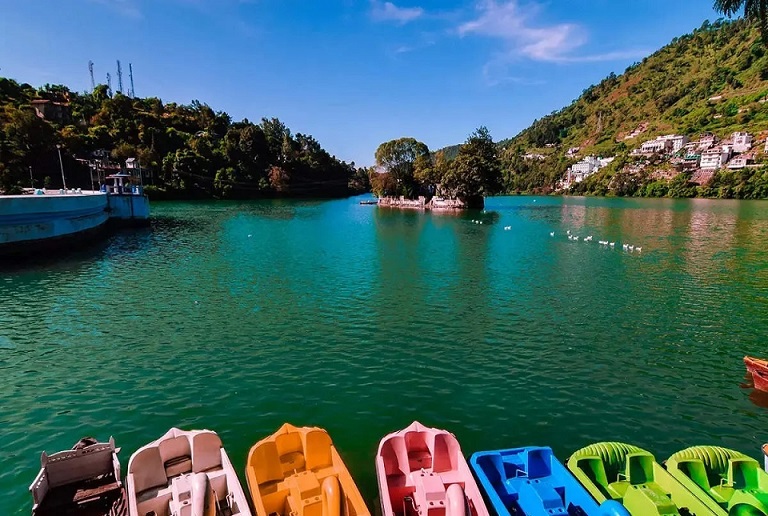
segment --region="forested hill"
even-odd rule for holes
[[[706,22],[692,33],[678,38],[652,55],[631,66],[620,76],[612,74],[597,85],[590,86],[571,105],[542,118],[513,138],[499,142],[508,162],[509,186],[514,190],[527,190],[551,187],[567,166],[564,156],[569,148],[580,147],[580,155],[616,156],[639,146],[644,141],[663,134],[678,133],[693,137],[706,130],[723,137],[734,131],[746,131],[758,136],[768,128],[768,57],[756,25],[741,20]],[[525,153],[540,153],[548,157],[545,163],[532,167],[522,165],[518,158]]]
[[[11,192],[30,185],[30,169],[35,187],[61,187],[57,146],[61,145],[68,187],[89,187],[90,177],[87,166],[77,159],[89,159],[97,149],[109,150],[113,162],[123,162],[130,157],[137,157],[144,168],[151,170],[150,195],[175,198],[249,198],[267,196],[344,196],[352,193],[349,185],[367,181],[367,173],[330,155],[312,136],[293,133],[278,119],[263,119],[258,125],[246,120],[234,123],[229,115],[196,101],[189,105],[166,103],[157,98],[133,98],[117,93],[111,97],[105,85],[97,86],[92,93],[75,93],[64,86],[52,85],[37,88],[6,78],[0,78],[0,191]]]

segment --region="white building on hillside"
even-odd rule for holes
[[[730,157],[730,149],[721,147],[713,147],[702,152],[700,162],[700,168],[703,169],[715,170],[719,169],[727,162]]]
[[[644,154],[663,153],[676,153],[686,145],[689,140],[687,136],[681,135],[669,134],[644,142],[641,147],[640,152]]]
[[[734,132],[732,136],[733,144],[733,148],[734,152],[741,153],[749,151],[752,146],[753,137],[749,133],[743,132]]]

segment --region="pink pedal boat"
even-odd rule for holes
[[[423,426],[417,421],[403,430],[389,434],[381,440],[376,457],[376,470],[382,508],[382,516],[489,516],[488,510],[455,436],[447,431]]]

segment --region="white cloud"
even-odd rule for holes
[[[423,16],[425,12],[423,8],[419,7],[399,7],[389,1],[381,2],[378,0],[371,0],[371,17],[376,21],[390,21],[402,25],[415,20]]]
[[[458,33],[462,36],[473,34],[500,39],[505,43],[504,56],[508,59],[523,57],[538,61],[559,62],[589,62],[625,59],[644,55],[644,52],[632,51],[609,52],[592,55],[574,55],[574,51],[583,46],[588,40],[586,31],[582,26],[572,23],[547,24],[537,23],[535,19],[540,10],[539,6],[532,4],[523,6],[516,0],[508,0],[500,2],[493,0],[486,0],[479,4],[477,18],[462,24],[458,27]]]

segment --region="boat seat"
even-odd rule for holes
[[[653,473],[654,458],[650,453],[639,452],[626,454],[626,479],[633,485],[645,484],[654,480],[654,471]]]
[[[45,456],[44,466],[49,488],[53,488],[82,481],[114,471],[113,460],[113,448],[104,445],[101,449],[89,449],[87,455],[80,450],[71,450],[54,454],[50,456]]]
[[[727,483],[731,485],[734,489],[755,490],[760,489],[759,480],[759,464],[754,460],[750,458],[733,458],[729,461]]]
[[[432,470],[437,473],[449,471],[455,469],[455,456],[458,452],[455,445],[455,441],[450,435],[444,434],[438,434],[435,436],[434,449],[434,455],[432,459]]]
[[[189,440],[186,435],[179,435],[179,436],[160,441],[157,446],[160,452],[163,462],[168,462],[175,458],[184,456],[191,457],[191,448]]]
[[[222,466],[222,458],[221,453],[222,443],[218,435],[212,432],[205,432],[196,434],[192,438],[192,472],[202,472]]]
[[[332,455],[332,442],[328,433],[320,430],[313,430],[306,433],[304,437],[305,438],[304,455],[306,463],[305,468],[308,470],[314,470],[320,468],[331,466],[333,462]]]
[[[524,454],[527,459],[527,471],[528,477],[532,479],[545,477],[549,477],[552,473],[551,469],[552,453],[551,449],[547,448],[533,448],[525,451]]]
[[[603,459],[596,457],[585,457],[577,459],[576,465],[599,490],[602,494],[608,498],[615,498],[606,489],[608,482]]]
[[[687,459],[678,461],[678,468],[696,484],[707,492],[711,486],[707,474],[706,467],[700,459]]]
[[[260,485],[265,483],[278,481],[284,478],[281,467],[276,443],[271,441],[267,441],[258,446],[252,453],[252,460],[249,466],[252,470],[257,481]]]
[[[130,469],[128,473],[133,475],[133,488],[136,493],[140,493],[154,487],[163,486],[167,485],[167,478],[163,461],[161,457],[160,450],[157,446],[150,446],[132,457],[130,465]]]

